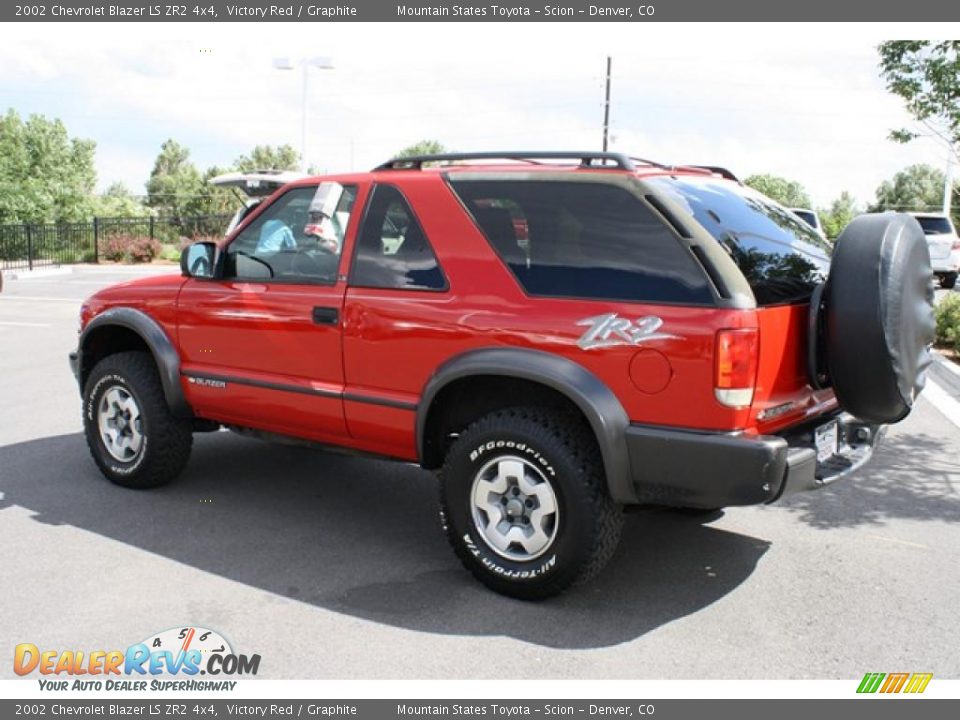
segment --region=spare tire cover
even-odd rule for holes
[[[935,331],[933,311],[934,288],[928,246],[920,225],[912,216],[898,213],[860,215],[846,227],[836,241],[825,291],[825,353],[829,375],[840,404],[848,412],[865,421],[877,423],[896,423],[908,415],[916,396],[923,388]]]

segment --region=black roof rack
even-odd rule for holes
[[[439,163],[472,160],[509,160],[534,163],[541,160],[579,160],[581,167],[608,167],[613,165],[621,169],[631,171],[635,169],[634,159],[620,153],[592,151],[575,152],[567,151],[509,151],[507,152],[486,152],[427,154],[393,159],[375,168],[374,171],[389,170],[421,169],[424,163],[435,162]]]
[[[673,167],[656,161],[638,157],[632,156],[629,158],[636,163],[638,163],[649,166],[656,167],[662,169],[667,170]]]
[[[703,165],[685,165],[676,167],[681,168],[686,168],[706,170],[714,174],[735,182],[740,183],[739,178],[729,170],[723,167]]]

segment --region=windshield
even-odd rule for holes
[[[947,218],[943,217],[916,217],[925,234],[930,235],[935,235],[952,234],[952,228]]]
[[[752,288],[760,306],[807,302],[814,287],[825,280],[829,268],[830,244],[791,211],[763,195],[746,187],[713,177],[684,177],[651,178],[648,182],[674,199],[705,229],[716,239],[735,261]]]

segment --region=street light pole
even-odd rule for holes
[[[609,117],[610,111],[611,74],[612,57],[611,56],[607,56],[606,71],[605,101],[604,108],[603,135],[602,149],[605,153],[608,149]]]
[[[305,172],[309,172],[309,163],[307,157],[307,126],[308,104],[308,67],[307,63],[301,62],[302,76],[301,118],[301,140],[300,144],[301,160]]]
[[[297,63],[288,58],[274,58],[273,67],[279,70],[293,70],[298,64],[302,71],[301,122],[300,156],[303,170],[307,171],[309,166],[307,141],[308,133],[308,102],[309,68],[314,67],[318,69],[335,69],[331,57],[319,56],[300,59]]]
[[[943,214],[949,217],[951,212],[953,183],[953,153],[948,151],[943,197]]]

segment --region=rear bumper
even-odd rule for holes
[[[770,503],[795,492],[820,488],[856,470],[869,460],[885,432],[886,427],[859,422],[847,413],[818,419],[816,423],[789,431],[781,435],[751,436],[740,434],[713,434],[633,425],[627,429],[627,442],[634,489],[639,503],[686,507],[709,508]],[[839,423],[839,452],[824,462],[818,462],[813,436],[814,427],[836,418]]]

